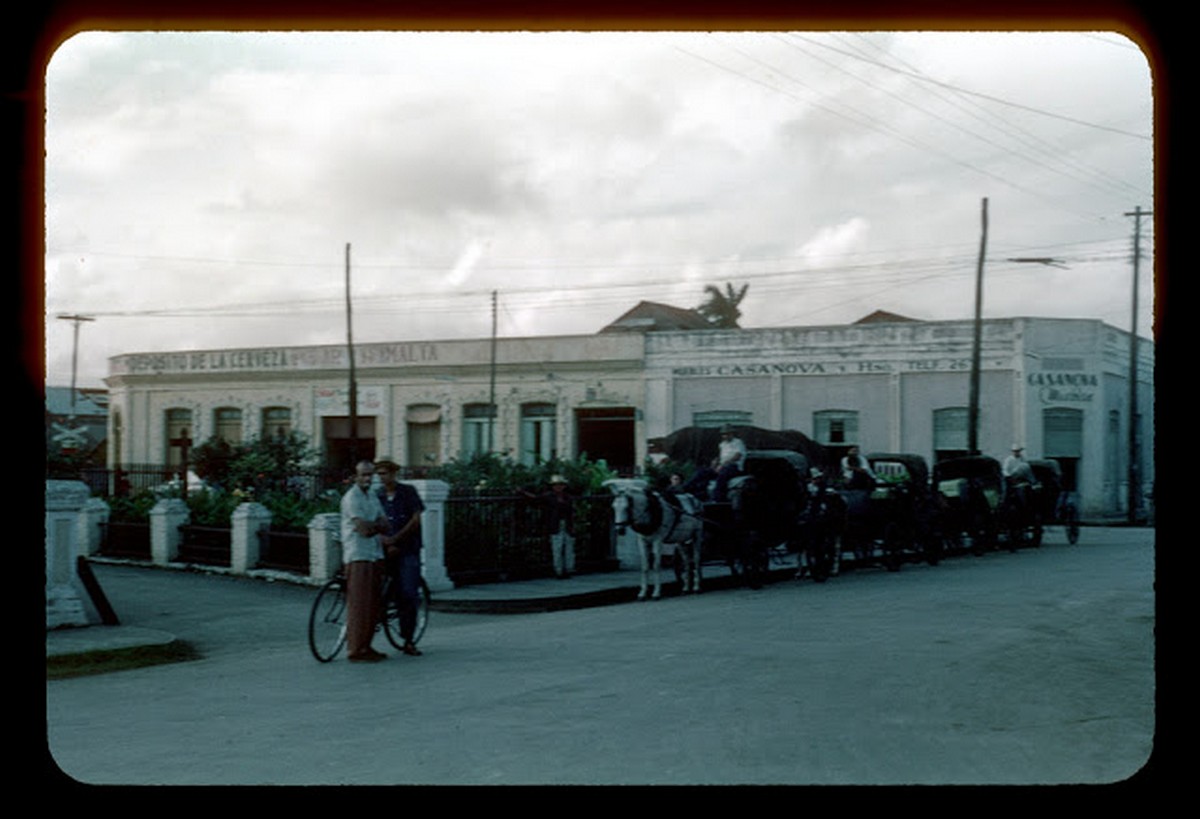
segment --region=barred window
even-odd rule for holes
[[[291,410],[284,407],[267,407],[262,410],[262,438],[271,439],[286,437],[292,430]]]
[[[241,409],[225,407],[214,410],[214,424],[215,436],[231,444],[241,443],[242,438],[242,414]]]
[[[817,442],[827,446],[846,446],[858,443],[858,412],[846,410],[824,410],[813,413],[813,422],[814,438]]]
[[[556,406],[550,403],[529,403],[521,407],[520,462],[530,466],[552,460],[556,457]]]
[[[463,434],[462,451],[464,456],[469,458],[475,455],[490,452],[494,442],[492,438],[494,423],[495,409],[494,405],[482,403],[463,405]]]

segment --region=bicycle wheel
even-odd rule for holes
[[[308,632],[310,650],[319,662],[328,662],[334,659],[343,647],[346,636],[346,603],[345,584],[343,578],[335,578],[327,583],[319,592],[310,613]]]
[[[404,642],[401,635],[399,607],[391,594],[386,594],[386,599],[384,630],[388,641],[398,650],[403,648]],[[419,642],[425,631],[428,623],[430,591],[425,580],[422,577],[418,589],[418,598],[414,631],[412,641],[415,645]]]

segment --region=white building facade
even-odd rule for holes
[[[494,355],[491,340],[365,344],[355,345],[357,451],[360,458],[390,455],[406,466],[432,466],[453,458],[491,450],[528,463],[587,455],[594,460],[603,458],[614,468],[630,471],[646,456],[641,422],[643,341],[637,334],[497,340]],[[347,347],[313,346],[120,355],[110,360],[109,464],[180,463],[184,438],[197,445],[215,435],[232,442],[283,431],[303,432],[324,455],[329,466],[347,467],[351,435]]]
[[[821,327],[635,332],[496,340],[475,340],[362,344],[355,347],[359,456],[391,455],[407,467],[428,466],[490,450],[526,463],[588,455],[628,475],[646,460],[647,441],[685,427],[735,423],[775,430],[797,430],[828,446],[915,453],[930,461],[966,453],[973,321],[927,322],[894,320]],[[1123,515],[1128,504],[1130,335],[1091,319],[1010,318],[982,322],[978,444],[982,453],[1003,459],[1014,442],[1024,446],[1028,458],[1058,458],[1086,517]],[[306,434],[332,466],[347,466],[350,425],[347,349],[342,345],[120,355],[110,360],[109,465],[180,462],[182,439],[197,443],[216,435],[234,442],[289,429]],[[1153,486],[1153,344],[1140,339],[1136,417],[1138,484]]]
[[[922,455],[930,462],[968,453],[967,421],[975,323],[897,321],[823,327],[648,333],[645,358],[646,430],[654,438],[680,428],[728,423],[802,432],[820,443],[837,448],[858,445],[863,451],[906,452]],[[1084,516],[1122,515],[1127,510],[1130,335],[1093,320],[1016,318],[982,321],[978,442],[980,453],[1003,459],[1015,442],[1023,446],[1027,458],[1056,458],[1063,465],[1066,481],[1078,491]],[[1153,345],[1143,340],[1138,347],[1138,483],[1147,488],[1153,483]]]

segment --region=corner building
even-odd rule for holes
[[[645,336],[646,433],[655,438],[682,427],[729,423],[799,431],[830,447],[920,454],[931,462],[968,453],[967,423],[974,334],[973,321],[919,322],[888,315],[883,321],[869,317],[853,325],[770,329],[656,333]],[[1027,458],[1056,458],[1064,468],[1064,481],[1079,493],[1083,515],[1094,517],[1124,515],[1128,503],[1130,335],[1095,320],[1014,318],[982,322],[978,443],[981,453],[1004,459],[1014,442],[1024,445]],[[1149,490],[1153,481],[1153,344],[1142,339],[1138,346],[1137,460],[1141,488]]]

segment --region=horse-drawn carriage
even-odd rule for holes
[[[688,494],[675,496],[650,488],[642,479],[620,479],[606,482],[614,494],[614,523],[619,534],[629,527],[643,540],[642,557],[643,579],[639,598],[661,595],[660,569],[663,554],[674,549],[676,570],[683,592],[700,590],[702,562],[724,564],[754,588],[763,582],[772,560],[805,549],[809,541],[802,527],[808,501],[809,460],[801,453],[781,450],[751,450],[747,455],[742,474],[729,482],[727,501],[699,501]]]
[[[999,508],[1004,495],[1003,477],[999,460],[986,456],[967,456],[939,461],[934,467],[933,480],[941,530],[946,543],[957,549],[969,549],[978,555],[996,545],[1000,526]]]
[[[1015,476],[1004,477],[1004,491],[998,511],[998,528],[1009,550],[1014,551],[1020,547],[1027,546],[1040,547],[1043,534],[1043,494],[1045,487],[1035,478],[1031,482],[1023,476]]]
[[[806,544],[803,527],[809,504],[808,480],[811,466],[804,454],[786,450],[753,450],[747,453],[742,474],[729,482],[728,502],[704,503],[704,535],[705,551],[730,566],[735,573],[740,573],[750,587],[757,588],[766,577],[772,561],[804,551]]]
[[[876,478],[874,487],[867,489],[845,489],[841,492],[846,502],[846,516],[841,550],[855,555],[856,567],[875,561],[877,553],[888,571],[895,571],[913,554],[935,565],[941,559],[942,537],[939,526],[937,502],[930,489],[928,467],[924,458],[918,455],[903,453],[873,453],[866,458]]]
[[[1033,500],[1037,507],[1041,522],[1045,525],[1063,525],[1069,543],[1073,545],[1079,540],[1079,512],[1072,493],[1064,487],[1060,464],[1054,459],[1040,459],[1028,461],[1035,478],[1037,488],[1033,494]]]

